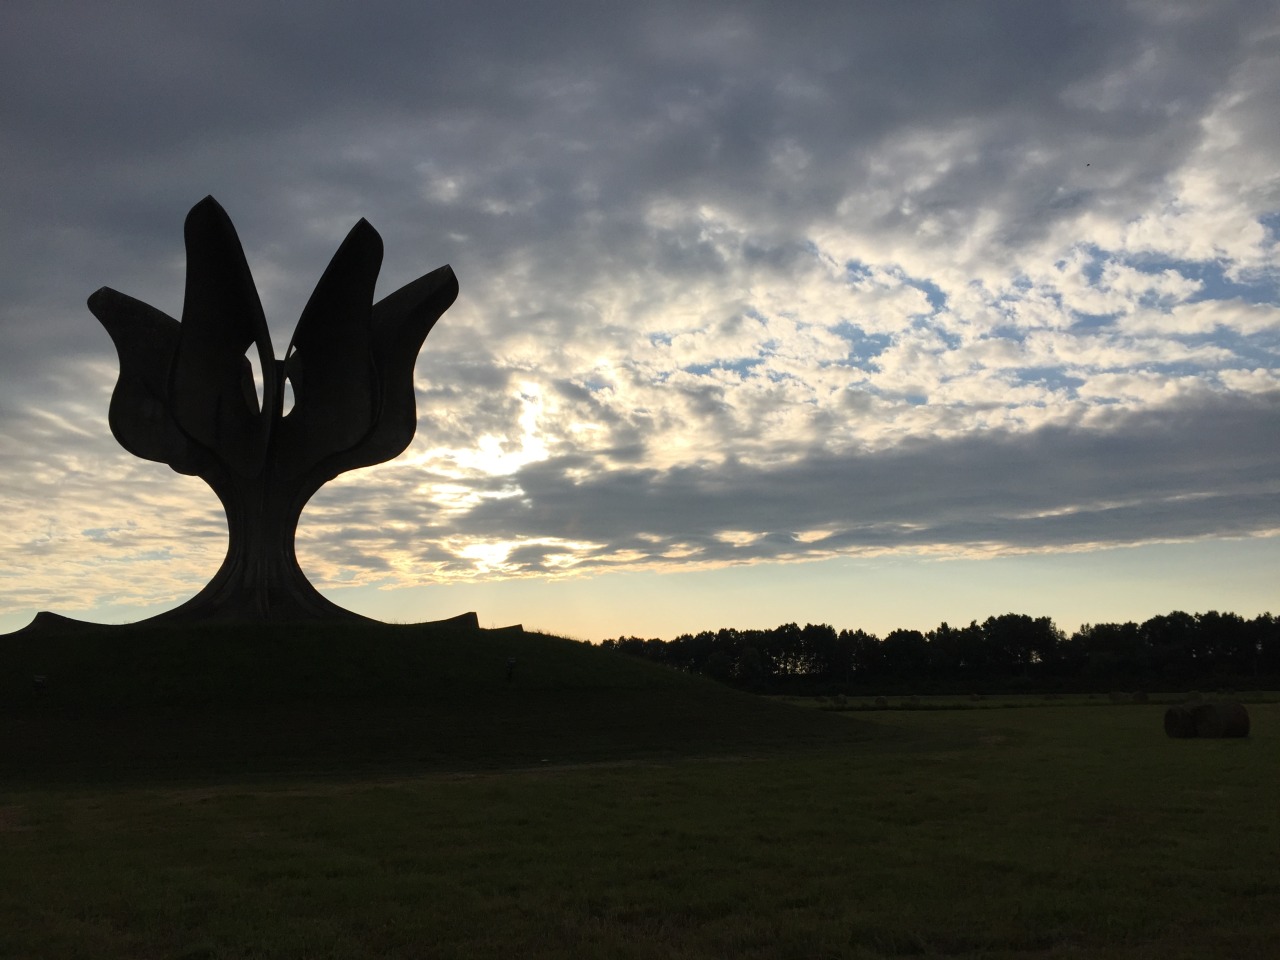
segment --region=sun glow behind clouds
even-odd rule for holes
[[[527,465],[546,459],[549,452],[542,433],[543,403],[541,384],[527,380],[521,381],[513,399],[518,400],[519,408],[514,437],[485,433],[476,437],[473,446],[464,448],[432,447],[413,455],[409,460],[415,465],[458,477],[476,476],[493,477],[511,476]],[[449,487],[447,493],[457,489]]]
[[[511,553],[536,547],[544,567],[543,573],[552,575],[568,570],[580,562],[582,554],[599,549],[600,544],[543,537],[508,540],[479,541],[474,540],[455,547],[457,555],[473,562],[475,574],[519,574],[527,572],[522,564],[510,562]],[[467,578],[469,574],[461,574],[462,578]]]

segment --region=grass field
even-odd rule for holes
[[[482,636],[464,650],[418,651],[437,666],[436,674],[395,669],[402,685],[391,699],[377,698],[377,658],[356,658],[344,689],[323,645],[313,648],[310,688],[283,699],[268,668],[254,682],[263,688],[229,704],[213,653],[202,673],[137,648],[128,677],[165,687],[143,697],[111,682],[91,696],[84,673],[103,658],[74,645],[53,658],[66,682],[28,703],[14,690],[2,752],[7,783],[0,797],[0,957],[919,957],[1274,958],[1280,941],[1280,837],[1275,796],[1280,757],[1280,704],[1252,704],[1253,734],[1248,740],[1174,741],[1163,736],[1160,705],[1039,704],[1036,708],[833,712],[768,702],[561,640]],[[161,717],[183,717],[179,702],[201,676],[213,719],[197,730],[206,750],[184,758],[173,751],[198,725],[188,718],[128,749],[111,741]],[[13,729],[24,727],[72,760],[38,756]],[[254,723],[281,725],[235,766]],[[317,742],[299,718],[331,718]],[[509,654],[519,658],[512,682],[497,669]],[[233,745],[214,749],[218,730],[234,730]],[[430,710],[414,714],[431,690],[442,695]],[[461,735],[466,747],[430,743]]]

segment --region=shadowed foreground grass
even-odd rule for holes
[[[1280,934],[1276,770],[1280,762],[1280,705],[1252,705],[1253,735],[1246,741],[1172,741],[1161,732],[1162,707],[1045,706],[1027,710],[897,711],[854,717],[736,697],[695,681],[685,695],[707,712],[736,716],[748,739],[672,736],[665,751],[557,762],[449,769],[445,761],[327,775],[325,779],[255,777],[193,783],[92,780],[33,783],[0,794],[0,956],[31,957],[931,957],[1274,958]],[[761,746],[749,710],[804,734],[791,751],[778,739]],[[560,728],[571,745],[597,742],[564,719]],[[665,674],[645,680],[674,703]],[[602,697],[597,718],[614,710]]]
[[[377,625],[353,627],[167,628],[48,637],[0,636],[0,764],[10,785],[155,780],[220,781],[304,776],[395,775],[557,763],[769,752],[802,744],[857,740],[871,728],[860,723],[844,724],[590,645],[516,630],[429,635],[414,627]],[[46,678],[37,690],[31,677]]]

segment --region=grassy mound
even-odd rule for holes
[[[160,627],[75,631],[59,636],[0,636],[0,762],[9,783],[167,779],[205,779],[419,771],[628,760],[692,755],[765,754],[816,744],[843,744],[865,737],[870,727],[745,695],[708,681],[576,642],[514,629],[441,631],[394,625],[267,625],[244,627]]]

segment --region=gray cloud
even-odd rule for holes
[[[1247,535],[1274,532],[1280,524],[1280,455],[1273,441],[1280,423],[1280,392],[1255,398],[1214,399],[1202,405],[1117,416],[1103,428],[1047,426],[1029,434],[969,435],[951,440],[912,443],[877,454],[835,456],[821,452],[772,470],[733,464],[675,469],[614,471],[577,484],[566,476],[566,465],[552,459],[523,470],[514,478],[526,494],[520,499],[486,501],[458,525],[462,531],[482,537],[551,537],[644,547],[634,532],[650,533],[664,542],[695,543],[710,553],[697,559],[757,559],[813,550],[984,545],[1022,549],[1131,543],[1222,534]],[[743,548],[717,542],[717,532],[749,530],[766,536]],[[810,546],[796,543],[790,535],[820,528],[832,533]]]

